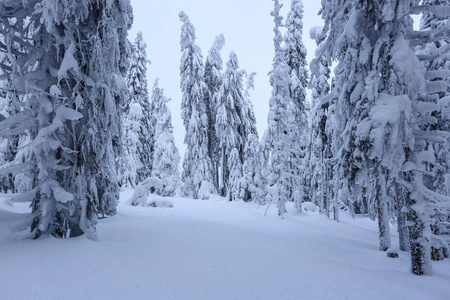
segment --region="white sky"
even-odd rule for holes
[[[255,90],[252,95],[260,138],[266,128],[271,90],[267,73],[271,70],[274,53],[273,42],[273,20],[270,13],[273,8],[273,1],[267,0],[131,0],[134,10],[134,24],[129,37],[133,43],[137,32],[141,31],[148,46],[147,50],[148,58],[152,63],[148,69],[149,88],[150,92],[155,78],[160,77],[160,86],[165,89],[165,95],[173,100],[169,104],[171,109],[176,143],[183,158],[185,147],[183,141],[185,133],[180,114],[181,98],[179,68],[181,55],[179,42],[181,23],[177,14],[183,10],[189,17],[196,29],[197,42],[205,59],[216,35],[223,33],[226,40],[226,44],[222,52],[222,58],[225,65],[231,51],[236,52],[241,68],[251,72],[258,72],[255,81]],[[322,20],[317,14],[321,6],[321,0],[303,0],[305,10],[303,39],[308,51],[308,63],[314,57],[315,44],[309,37],[310,27],[322,25]],[[290,5],[290,0],[281,0],[285,7],[283,12],[284,18]]]

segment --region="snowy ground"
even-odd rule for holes
[[[97,230],[101,241],[93,242],[84,237],[66,240],[48,238],[32,241],[19,239],[7,228],[23,216],[28,209],[24,204],[10,204],[5,196],[0,196],[0,299],[228,299],[441,299],[450,299],[450,260],[433,263],[434,276],[417,277],[409,272],[409,253],[400,252],[400,259],[387,258],[385,252],[378,251],[376,223],[366,219],[353,220],[344,213],[340,225],[312,212],[296,214],[293,207],[288,207],[290,214],[283,220],[278,219],[273,205],[264,218],[265,208],[259,208],[254,204],[226,202],[219,198],[207,201],[173,198],[174,208],[132,207],[126,204],[127,193],[118,208],[118,215],[112,218],[101,220]]]

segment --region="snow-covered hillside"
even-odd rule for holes
[[[174,208],[132,207],[125,202],[132,194],[124,193],[116,216],[101,220],[97,228],[99,241],[92,241],[83,236],[71,239],[42,238],[38,240],[22,240],[7,228],[25,217],[29,209],[26,204],[11,204],[6,196],[0,197],[0,300],[15,299],[366,299],[450,299],[450,260],[433,263],[433,276],[416,276],[410,273],[410,254],[402,251],[397,259],[388,258],[385,252],[378,251],[378,235],[376,223],[364,218],[353,220],[346,213],[342,213],[340,225],[315,212],[296,213],[292,203],[288,203],[286,219],[282,220],[277,216],[276,205],[271,206],[264,218],[265,208],[250,203],[225,201],[217,197],[208,201],[173,198]]]

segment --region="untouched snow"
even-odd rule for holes
[[[434,276],[417,277],[409,272],[409,253],[399,251],[400,258],[388,258],[385,252],[378,251],[378,237],[376,223],[364,218],[353,220],[346,214],[342,213],[342,222],[338,224],[315,212],[296,213],[293,205],[288,205],[288,213],[283,221],[276,216],[276,205],[272,205],[264,218],[265,208],[243,202],[229,203],[218,197],[207,201],[173,198],[174,208],[133,207],[126,203],[132,193],[125,193],[122,198],[116,217],[100,220],[98,227],[99,242],[93,242],[84,237],[62,240],[50,237],[38,240],[21,240],[7,228],[26,216],[27,204],[10,204],[6,196],[0,196],[0,299],[253,299],[450,299],[450,259],[433,263]],[[393,249],[398,250],[395,236]]]

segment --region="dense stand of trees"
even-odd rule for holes
[[[450,0],[394,0],[390,1],[322,0],[321,14],[325,26],[311,28],[310,36],[317,44],[315,57],[308,68],[303,40],[303,5],[301,0],[292,0],[285,21],[281,13],[282,5],[279,0],[273,0],[274,40],[273,70],[268,74],[273,93],[268,98],[270,107],[266,133],[259,139],[250,91],[254,88],[255,73],[249,74],[240,68],[237,53],[231,52],[224,68],[221,53],[226,41],[222,35],[217,36],[205,60],[196,41],[195,29],[187,14],[181,11],[181,59],[180,64],[182,120],[186,133],[184,142],[187,147],[180,174],[180,156],[173,138],[172,116],[167,106],[168,100],[157,79],[150,94],[148,90],[146,45],[140,32],[133,46],[126,37],[133,18],[129,1],[82,0],[76,2],[43,0],[8,0],[0,4],[0,79],[2,106],[0,125],[0,190],[15,193],[15,200],[31,202],[32,214],[20,229],[28,230],[32,239],[42,236],[73,237],[85,234],[95,239],[97,218],[115,215],[120,189],[151,185],[151,191],[167,197],[179,194],[198,199],[206,199],[216,193],[231,201],[252,201],[259,204],[276,203],[280,218],[286,216],[286,202],[293,202],[300,213],[304,202],[311,201],[319,207],[320,212],[337,221],[343,207],[353,215],[364,214],[377,221],[379,229],[379,249],[386,252],[391,246],[390,224],[395,223],[398,231],[400,250],[411,252],[412,272],[418,275],[431,273],[431,260],[442,260],[450,254],[444,235],[448,235],[450,184],[450,65],[449,61],[450,29],[448,24]],[[420,30],[413,29],[412,16],[421,14]],[[313,92],[308,100],[307,87]]]

